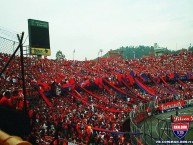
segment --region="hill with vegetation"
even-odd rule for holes
[[[154,47],[152,46],[145,46],[142,45],[138,46],[129,46],[123,47],[123,46],[117,49],[114,50],[118,50],[122,52],[122,55],[123,59],[127,59],[140,58],[144,56],[154,56]],[[176,51],[174,50],[170,50],[166,48],[168,47],[164,48],[163,54],[176,54],[183,50],[188,50],[186,49],[181,49]],[[188,49],[189,51],[193,51],[193,47],[189,47]],[[107,53],[102,57],[108,57],[108,53]]]

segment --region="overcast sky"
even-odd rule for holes
[[[103,49],[103,54],[107,53],[110,49],[115,49],[124,46],[136,46],[140,45],[153,46],[153,44],[157,42],[160,47],[167,47],[170,49],[176,49],[187,48],[193,41],[193,0],[1,0],[0,3],[1,6],[0,11],[0,26],[8,29],[14,32],[25,32],[25,38],[28,34],[28,26],[27,19],[33,19],[40,20],[49,22],[51,52],[52,54],[50,58],[55,58],[56,51],[60,50],[65,54],[67,59],[73,59],[73,50],[75,50],[74,58],[78,60],[91,59],[96,58],[100,49]]]

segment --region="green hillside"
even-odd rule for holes
[[[123,46],[117,49],[114,50],[118,50],[122,51],[122,55],[123,59],[127,59],[140,58],[144,56],[148,56],[154,54],[154,47],[152,46],[145,46],[142,45],[138,46],[129,46],[123,47]],[[173,51],[175,50],[170,50],[166,48],[164,48],[164,54],[175,54],[180,52],[182,50]],[[193,47],[189,47],[189,50],[192,51],[193,51]],[[108,55],[108,53],[107,53],[102,57],[107,57]]]

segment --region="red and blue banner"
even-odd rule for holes
[[[52,104],[44,94],[42,91],[39,91],[40,94],[43,99],[48,106],[50,107],[54,106]]]
[[[160,104],[158,108],[160,111],[164,111],[174,109],[179,108],[184,106],[184,102],[186,102],[184,100],[180,100],[178,101],[168,102],[164,104]]]
[[[153,96],[156,96],[154,91],[150,89],[142,83],[136,78],[135,79],[135,83],[144,91]]]
[[[146,82],[148,79],[147,75],[143,73],[142,75],[141,73],[141,76],[144,82]]]

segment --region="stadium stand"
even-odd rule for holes
[[[132,110],[134,116],[136,116],[136,122],[140,122],[146,117],[148,117],[148,113],[162,112],[168,109],[163,105],[168,103],[174,106],[180,102],[182,108],[186,101],[191,102],[193,98],[193,53],[189,50],[175,55],[171,54],[162,55],[158,57],[144,57],[140,59],[124,60],[116,57],[112,58],[89,61],[53,60],[45,58],[42,59],[28,58],[26,63],[35,62],[30,66],[33,72],[31,82],[27,82],[26,86],[33,86],[37,89],[32,93],[39,94],[36,104],[31,103],[30,100],[37,95],[28,94],[28,108],[32,129],[29,135],[23,138],[34,144],[67,144],[70,142],[76,144],[122,144],[132,142],[124,135],[129,132],[129,126],[125,125],[125,120],[129,120],[129,114]],[[20,75],[12,75],[11,71],[18,67],[18,64],[13,63],[0,78],[1,97],[0,104],[3,106],[10,106],[15,109],[21,110],[23,106],[22,94],[18,87],[21,79]],[[5,62],[9,59],[10,55],[6,54],[0,53],[0,64],[2,69]],[[7,97],[5,93],[8,89],[11,96]],[[128,127],[128,131],[125,130],[124,127]],[[7,104],[3,103],[6,98]],[[28,79],[29,75],[24,77]],[[140,142],[139,138],[136,139]],[[138,114],[142,110],[144,111]]]

